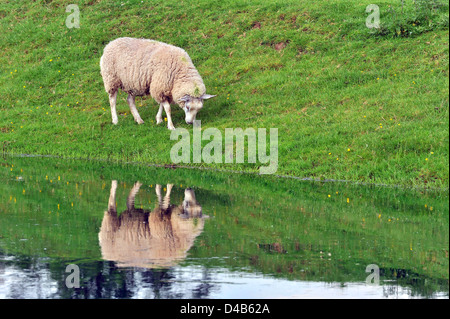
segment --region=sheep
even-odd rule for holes
[[[100,60],[100,67],[105,89],[109,96],[113,124],[118,124],[118,119],[116,109],[116,96],[119,88],[128,93],[127,101],[135,121],[139,124],[144,124],[135,106],[135,97],[150,95],[159,105],[159,109],[155,119],[157,124],[163,123],[162,114],[163,108],[167,116],[167,127],[171,130],[175,129],[172,121],[170,104],[177,104],[185,111],[185,120],[187,124],[192,124],[196,117],[197,112],[203,107],[203,101],[215,97],[206,93],[206,88],[200,75],[185,50],[165,43],[153,40],[124,37],[112,41],[105,46],[103,54]]]
[[[108,202],[108,210],[104,212],[104,216],[98,236],[103,259],[115,261],[119,267],[169,268],[174,266],[185,258],[189,250],[194,244],[195,239],[202,233],[206,216],[202,214],[202,207],[197,201],[193,189],[185,189],[185,196],[181,205],[170,205],[170,199],[172,184],[167,185],[165,197],[161,197],[161,185],[157,184],[155,189],[158,200],[158,206],[153,210],[140,209],[135,207],[135,198],[142,184],[137,181],[130,191],[126,204],[127,209],[119,215],[117,211],[116,199],[117,181],[113,180],[111,184],[110,196]]]

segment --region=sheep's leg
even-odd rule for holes
[[[136,196],[139,191],[139,190],[142,185],[142,183],[138,182],[136,182],[130,192],[127,199],[127,209],[130,211],[134,209],[135,199]]]
[[[171,192],[173,185],[174,184],[167,184],[167,188],[165,196],[163,200],[162,207],[163,209],[167,209],[169,207],[170,203],[170,198]]]
[[[173,184],[167,184],[166,193],[164,197],[165,198],[162,198],[161,193],[161,185],[159,184],[157,184],[155,188],[156,193],[158,200],[158,204],[161,209],[165,210],[169,207],[170,203],[170,197]]]
[[[172,122],[171,115],[171,111],[170,104],[167,102],[163,102],[163,105],[167,118],[168,125],[167,126],[169,130],[175,130],[175,128]]]
[[[111,186],[110,195],[108,203],[108,211],[111,213],[116,213],[116,194],[117,184],[117,180],[113,180]]]
[[[127,101],[129,105],[130,109],[135,121],[139,124],[143,124],[144,122],[141,118],[137,110],[135,103],[135,98],[133,95],[129,94],[127,98]]]
[[[156,119],[156,123],[159,124],[163,122],[162,118],[163,104],[161,103],[159,107],[158,114],[157,112]]]
[[[115,126],[118,122],[118,118],[116,110],[116,103],[117,91],[113,92],[115,93],[109,93],[109,99],[111,110],[112,118],[112,122]]]
[[[157,197],[158,201],[158,205],[161,206],[162,202],[161,193],[161,186],[160,184],[156,184],[155,186],[155,190]]]

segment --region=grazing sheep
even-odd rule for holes
[[[162,123],[162,110],[165,109],[169,129],[175,129],[172,122],[170,104],[177,103],[185,112],[185,122],[192,125],[198,111],[203,107],[203,101],[215,96],[206,94],[206,89],[202,79],[192,62],[189,56],[183,49],[164,43],[151,40],[130,38],[126,37],[114,40],[107,45],[100,60],[101,73],[106,91],[109,95],[113,124],[117,124],[116,102],[117,92],[119,88],[128,93],[127,101],[135,121],[139,124],[144,123],[135,107],[135,96],[151,95],[160,105],[156,118],[157,124]]]
[[[115,261],[121,267],[169,268],[186,258],[188,250],[193,246],[195,240],[203,231],[205,217],[202,213],[202,207],[197,201],[193,189],[186,189],[183,202],[179,205],[170,205],[170,196],[173,185],[169,183],[165,196],[161,197],[161,185],[156,185],[155,189],[158,200],[158,205],[153,211],[135,208],[135,198],[142,184],[138,182],[132,188],[127,199],[127,209],[119,215],[117,211],[116,198],[117,181],[113,180],[111,186],[108,209],[104,214],[100,230],[98,235],[103,259]]]

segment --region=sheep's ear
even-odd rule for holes
[[[203,100],[205,100],[215,97],[216,95],[203,94],[200,98]]]
[[[184,96],[177,101],[181,102],[187,102],[191,101],[191,97],[188,95],[186,95]]]

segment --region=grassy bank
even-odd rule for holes
[[[2,1],[0,5],[0,141],[3,153],[23,153],[171,164],[170,151],[175,142],[170,140],[170,131],[154,122],[158,106],[150,97],[137,98],[138,109],[146,124],[138,126],[133,120],[123,93],[118,96],[119,125],[112,126],[108,100],[99,71],[99,60],[104,46],[114,38],[125,36],[151,38],[183,47],[188,52],[204,79],[208,92],[219,96],[207,102],[198,116],[203,128],[214,127],[224,132],[226,128],[278,128],[279,146],[277,174],[435,188],[448,188],[449,165],[448,60],[448,6],[414,7],[411,1],[405,1],[402,15],[401,1],[378,1],[382,28],[375,30],[366,28],[366,6],[374,1],[252,1],[234,0],[218,2],[200,1],[193,3],[182,1],[91,1],[77,1],[80,11],[80,28],[66,28],[66,6],[75,1],[40,1],[18,4],[12,1]],[[195,165],[256,172],[261,164],[202,164]],[[172,113],[174,125],[192,131],[192,127],[185,124],[183,111],[174,106]]]

